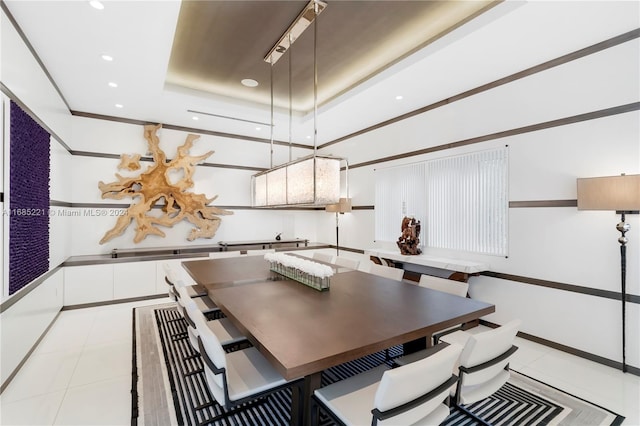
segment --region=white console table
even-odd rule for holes
[[[403,255],[394,250],[374,249],[368,249],[364,251],[366,255],[373,256],[394,261],[413,264],[459,272],[466,276],[476,274],[490,269],[489,265],[485,263],[433,256],[421,254],[422,255]]]

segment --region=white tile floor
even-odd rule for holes
[[[131,403],[132,307],[137,306],[164,303],[169,299],[157,299],[152,301],[122,304],[62,312],[48,333],[22,368],[0,397],[0,425],[130,425]],[[610,409],[627,417],[624,424],[640,426],[640,378],[518,338],[519,349],[511,364],[512,368],[556,387]]]

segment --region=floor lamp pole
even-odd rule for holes
[[[336,218],[336,246],[337,256],[339,256],[339,214],[338,212],[335,212]]]
[[[625,223],[625,212],[621,212],[621,221],[617,224],[616,228],[622,235],[617,239],[620,244],[621,264],[621,291],[622,313],[622,371],[627,373],[626,357],[625,353],[626,347],[626,244],[628,240],[624,234],[629,231],[630,227],[629,223]]]

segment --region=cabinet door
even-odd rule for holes
[[[114,264],[114,300],[153,295],[158,294],[156,290],[156,266],[154,261],[147,262],[137,262],[118,264]]]
[[[113,300],[114,296],[113,277],[113,265],[88,265],[84,266],[69,266],[64,268],[64,306]]]

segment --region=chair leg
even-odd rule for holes
[[[315,402],[315,398],[311,397],[310,400],[310,426],[315,426],[319,425],[319,405]]]

